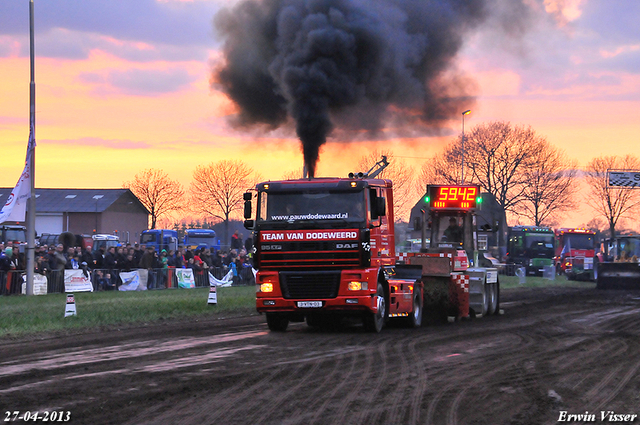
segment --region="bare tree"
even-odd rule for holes
[[[425,193],[427,184],[456,184],[460,183],[461,171],[460,158],[450,149],[445,149],[445,151],[435,155],[429,159],[422,165],[421,170],[416,180],[416,191],[419,193]]]
[[[197,213],[224,221],[225,225],[225,241],[229,241],[229,220],[234,214],[243,210],[243,193],[254,185],[260,177],[255,175],[253,169],[240,160],[222,160],[217,162],[206,165],[197,166],[193,173],[193,180],[190,187],[190,201],[192,209]]]
[[[184,190],[182,185],[177,181],[171,180],[166,173],[158,169],[146,169],[140,173],[136,174],[133,180],[123,182],[123,187],[131,190],[134,194],[148,210],[151,216],[151,229],[155,229],[158,218],[162,217],[171,212],[183,210],[184,204]]]
[[[607,220],[611,237],[616,237],[615,228],[621,218],[628,217],[633,210],[640,205],[640,191],[637,189],[631,189],[612,187],[608,186],[607,170],[636,170],[640,169],[640,160],[635,156],[631,155],[627,155],[623,157],[615,156],[603,156],[595,158],[587,164],[586,179],[590,188],[587,197],[587,201],[597,214],[599,214]]]
[[[538,226],[545,224],[550,225],[553,217],[576,207],[575,196],[578,188],[576,180],[577,170],[577,161],[568,159],[565,153],[552,146],[548,142],[544,141],[539,144],[539,150],[534,153],[530,166],[524,169],[524,175],[526,182],[522,195],[523,199],[517,212]]]
[[[488,192],[494,195],[498,203],[508,212],[515,212],[528,183],[527,171],[533,166],[536,152],[540,150],[545,139],[537,134],[530,127],[518,126],[512,127],[510,123],[500,122],[493,122],[488,124],[475,127],[465,139],[465,165],[470,171],[469,179],[478,183]]]
[[[358,171],[367,172],[380,160],[382,156],[386,156],[389,164],[377,177],[384,179],[390,179],[393,183],[393,201],[395,221],[407,220],[411,209],[416,201],[418,194],[416,194],[414,183],[415,179],[413,168],[407,165],[406,162],[397,159],[391,151],[385,150],[375,150],[360,158],[357,168]]]
[[[421,179],[429,179],[425,183],[438,183],[453,184],[462,182],[462,158],[464,154],[464,184],[477,183],[486,191],[494,195],[498,203],[508,212],[515,213],[527,185],[527,172],[535,162],[535,156],[545,142],[544,138],[538,135],[529,127],[517,126],[513,128],[509,122],[493,122],[479,125],[465,135],[464,152],[460,136],[442,152],[424,165]]]

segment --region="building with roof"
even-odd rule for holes
[[[36,202],[36,234],[50,233],[57,234],[64,232],[89,235],[96,233],[103,234],[118,234],[121,241],[138,241],[142,231],[148,229],[149,211],[129,189],[39,189],[35,188]],[[0,206],[5,204],[13,188],[0,188]]]

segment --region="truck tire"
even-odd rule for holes
[[[287,329],[289,321],[287,317],[280,314],[274,313],[266,313],[267,324],[270,330],[276,332],[283,332]]]
[[[488,314],[491,315],[498,313],[499,308],[498,290],[499,291],[498,283],[489,284],[489,303]]]
[[[386,303],[383,285],[379,282],[377,287],[377,291],[376,295],[378,308],[376,313],[366,313],[363,319],[363,323],[367,331],[379,333],[382,329],[386,320],[387,311],[386,310]]]
[[[423,311],[422,290],[419,286],[415,285],[412,297],[413,299],[413,310],[409,315],[406,322],[408,327],[413,328],[421,327]]]
[[[482,315],[485,316],[489,314],[490,307],[491,301],[491,294],[492,290],[491,287],[492,285],[487,283],[485,278],[484,289],[484,296],[483,301],[484,299],[482,310]]]

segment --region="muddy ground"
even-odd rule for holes
[[[320,330],[309,328],[303,323],[291,324],[285,333],[269,333],[263,316],[191,322],[170,323],[62,337],[0,341],[0,404],[4,421],[8,411],[31,412],[69,411],[72,424],[306,424],[553,424],[577,414],[595,414],[570,423],[604,423],[601,412],[614,411],[618,414],[640,414],[640,292],[581,289],[523,289],[502,292],[504,315],[446,324],[432,324],[416,329],[388,326],[379,334],[366,333],[359,325]],[[626,422],[640,423],[637,416]]]

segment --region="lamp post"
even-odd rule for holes
[[[461,184],[464,184],[464,142],[465,138],[464,131],[464,119],[465,115],[468,115],[471,111],[472,110],[467,110],[463,112],[462,113],[462,151],[461,172]]]

